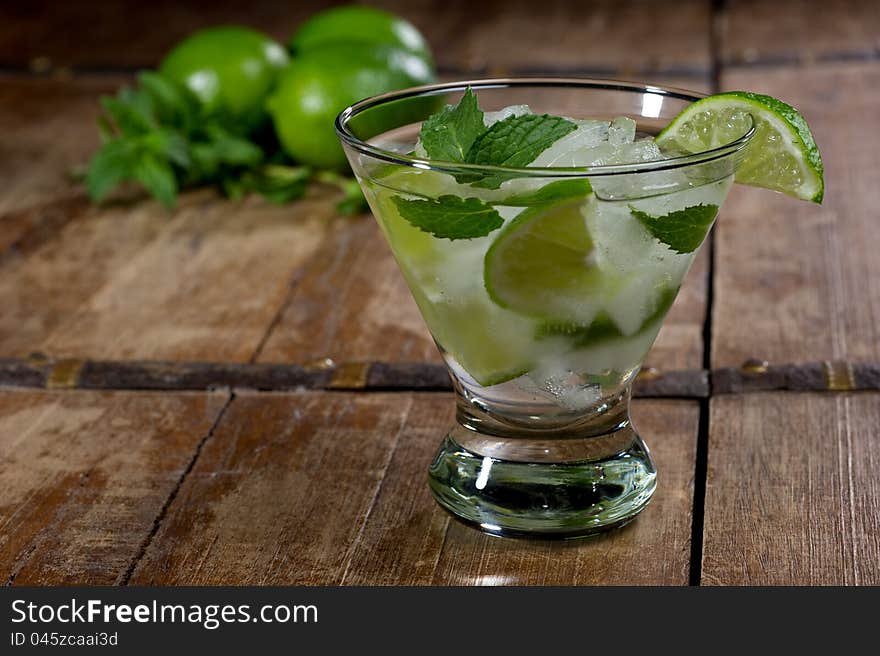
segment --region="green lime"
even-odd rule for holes
[[[744,134],[749,127],[748,114],[754,119],[755,133],[744,153],[744,158],[735,176],[736,182],[776,190],[797,198],[821,203],[824,191],[823,168],[820,154],[810,130],[803,116],[791,106],[770,96],[742,91],[732,91],[711,96],[693,103],[678,115],[656,138],[657,144],[664,148],[690,153],[701,152],[730,143]]]
[[[198,31],[177,45],[163,60],[160,70],[165,76],[188,87],[201,102],[208,115],[220,117],[227,127],[241,133],[251,132],[266,119],[264,103],[280,72],[288,63],[288,57],[283,47],[268,37],[252,29],[236,26],[221,26]]]
[[[367,6],[351,5],[329,9],[316,14],[300,26],[287,44],[293,54],[301,54],[320,46],[345,42],[361,42],[376,45],[386,45],[400,48],[419,56],[429,63],[433,61],[428,43],[416,27],[409,22],[388,12]]]
[[[345,168],[346,160],[335,131],[334,121],[339,112],[361,99],[393,90],[429,83],[434,80],[433,71],[423,59],[406,51],[396,48],[355,43],[345,43],[316,48],[293,59],[280,77],[277,88],[267,105],[280,141],[286,152],[297,161],[320,168]]]
[[[539,355],[536,350],[534,322],[497,306],[483,294],[432,305],[430,314],[423,313],[436,342],[445,351],[480,385],[488,387],[512,380],[528,372],[535,365],[529,358]]]
[[[594,245],[586,224],[585,213],[595,201],[593,196],[586,202],[564,202],[553,205],[526,209],[502,229],[487,252],[484,265],[484,280],[486,289],[493,300],[501,306],[523,314],[554,320],[589,323],[595,315],[595,302],[599,300],[603,285],[603,276],[592,260]]]

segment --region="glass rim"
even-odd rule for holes
[[[609,79],[549,77],[524,77],[520,78],[490,78],[449,82],[413,87],[366,98],[346,108],[335,118],[336,133],[345,144],[363,154],[390,163],[447,173],[509,174],[513,177],[558,178],[578,178],[586,176],[621,175],[630,173],[666,171],[713,161],[738,152],[748,144],[755,132],[754,118],[750,116],[751,125],[745,133],[733,141],[705,151],[647,162],[581,167],[508,167],[461,163],[421,158],[384,149],[359,138],[350,131],[347,124],[359,113],[389,102],[421,96],[439,95],[447,92],[464,91],[469,87],[474,90],[516,87],[566,87],[653,94],[693,102],[705,98],[708,94],[677,88]]]

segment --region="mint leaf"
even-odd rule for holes
[[[151,98],[153,111],[162,125],[171,125],[187,131],[194,129],[198,123],[198,105],[196,99],[188,89],[153,71],[143,71],[138,74],[138,80],[140,87]]]
[[[311,168],[300,166],[295,166],[275,165],[266,165],[257,170],[247,171],[240,175],[228,177],[222,181],[225,190],[230,197],[239,198],[249,191],[258,193],[271,202],[277,204],[283,204],[302,197],[305,193],[307,184],[311,175]]]
[[[145,96],[134,92],[130,89],[122,89],[117,97],[102,96],[100,101],[103,108],[112,119],[119,131],[125,136],[133,136],[145,134],[153,130],[155,126],[155,120],[147,104],[149,100],[145,100]]]
[[[168,209],[174,207],[177,188],[177,182],[172,168],[169,163],[159,156],[152,154],[143,154],[134,165],[131,176],[135,179]]]
[[[439,238],[454,239],[470,239],[485,236],[502,226],[504,221],[495,209],[477,198],[462,198],[452,195],[443,195],[436,199],[428,200],[408,200],[398,196],[391,197],[401,216],[414,226]]]
[[[190,148],[194,166],[188,172],[190,182],[203,182],[212,180],[229,174],[229,169],[240,168],[252,169],[260,164],[264,158],[263,150],[249,140],[232,134],[217,126],[209,126],[200,134],[190,136]]]
[[[490,201],[492,205],[519,207],[526,207],[537,206],[567,200],[574,200],[590,196],[593,192],[591,184],[585,179],[573,179],[554,182],[533,191],[513,195],[500,200],[494,200]]]
[[[637,218],[653,237],[680,254],[690,253],[699,247],[718,212],[719,206],[709,204],[705,205],[699,204],[661,216],[653,216],[630,206],[631,213]]]
[[[447,106],[424,121],[420,131],[420,141],[430,159],[454,162],[463,162],[475,139],[486,130],[483,120],[483,112],[479,109],[476,96],[469,87],[456,106]]]
[[[131,176],[137,157],[130,141],[124,138],[116,137],[104,143],[91,159],[85,179],[86,188],[92,201],[96,203],[100,201],[117,185]]]
[[[578,128],[575,123],[564,118],[547,115],[526,114],[519,116],[512,116],[496,123],[474,140],[465,159],[466,163],[481,165],[511,167],[524,167],[531,163],[539,154],[559,139]],[[480,187],[498,188],[503,181],[513,176],[507,175],[495,175],[476,180],[473,184]]]

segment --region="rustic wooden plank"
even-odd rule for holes
[[[88,69],[110,69],[154,67],[171,47],[196,29],[212,25],[243,24],[259,28],[284,42],[299,23],[313,12],[333,3],[316,0],[283,4],[265,0],[246,3],[220,3],[209,0],[194,0],[183,3],[170,0],[155,0],[147,5],[130,0],[109,3],[98,0],[88,0],[59,4],[50,0],[34,0],[24,3],[5,3],[3,7],[0,36],[0,66],[29,66],[37,71],[53,67]]]
[[[275,584],[338,583],[389,464],[396,445],[407,438],[407,419],[427,422],[432,408],[443,407],[446,413],[441,425],[453,419],[450,395],[430,396],[418,404],[411,394],[363,395],[344,393],[307,393],[299,394],[239,394],[190,474],[145,556],[134,572],[133,583],[169,584],[204,583]]]
[[[710,68],[710,2],[702,0],[686,0],[676,3],[674,12],[662,3],[633,0],[602,0],[585,3],[575,3],[564,0],[547,0],[538,7],[529,0],[502,0],[491,4],[491,9],[482,8],[489,15],[458,38],[463,38],[464,69],[485,70],[490,74],[528,75],[554,73],[590,74],[606,76],[639,73],[707,73]]]
[[[406,17],[426,34],[441,70],[474,73],[512,73],[657,71],[661,70],[706,72],[709,68],[709,0],[687,0],[677,3],[674,13],[660,3],[638,0],[573,3],[563,0],[551,0],[540,5],[540,20],[536,20],[535,5],[527,0],[497,0],[475,3],[465,0],[382,0],[372,3]],[[246,3],[218,3],[205,0],[183,3],[159,0],[145,6],[132,0],[110,3],[90,0],[63,5],[42,1],[8,4],[0,16],[0,65],[44,69],[51,66],[96,69],[154,67],[174,44],[196,29],[211,25],[237,23],[257,27],[284,42],[305,18],[323,7],[339,3],[322,0],[286,4],[263,0]],[[143,30],[144,25],[162,25],[162,29]]]
[[[208,434],[227,399],[227,394],[198,394],[14,391],[0,391],[0,522],[0,581],[24,585],[111,584],[121,581],[153,529],[154,522],[188,466],[200,441]]]
[[[259,354],[260,362],[303,362],[311,359],[328,357],[335,360],[433,361],[439,363],[440,356],[385,241],[371,215],[350,220],[345,230],[335,232],[315,256],[292,292],[283,314]]]
[[[0,347],[4,356],[26,355],[39,349],[56,328],[60,325],[122,268],[147,244],[151,242],[168,222],[169,215],[157,212],[154,206],[145,205],[127,209],[118,207],[102,211],[86,210],[83,216],[65,221],[55,235],[47,235],[47,240],[19,253],[14,253],[0,262],[0,304],[3,308],[0,318]]]
[[[285,300],[296,272],[323,242],[326,233],[342,229],[348,220],[335,216],[333,194],[317,188],[310,197],[290,206],[278,207],[254,198],[238,203],[225,200],[208,190],[183,197],[176,213],[165,212],[153,201],[89,211],[87,216],[69,223],[32,253],[0,261],[0,295],[5,311],[0,318],[0,343],[4,355],[24,355],[37,350],[56,357],[89,357],[101,359],[198,359],[249,361]]]
[[[826,191],[824,205],[818,206],[757,189],[734,188],[717,228],[712,367],[738,366],[749,357],[779,363],[824,360],[880,362],[880,259],[876,258],[875,245],[880,239],[880,224],[874,219],[880,202],[880,188],[874,182],[880,172],[880,154],[873,139],[867,137],[880,131],[880,117],[875,110],[880,100],[880,63],[819,65],[804,69],[730,70],[723,75],[723,86],[772,93],[800,107],[813,129],[825,162]]]
[[[735,64],[750,63],[808,62],[820,60],[876,58],[880,52],[880,13],[875,0],[779,0],[772,2],[757,0],[730,0],[724,4],[720,17],[720,50],[723,62]]]
[[[44,205],[51,199],[79,194],[79,188],[69,175],[71,170],[84,164],[99,142],[96,120],[100,110],[97,100],[100,94],[110,93],[129,78],[122,76],[96,76],[73,80],[62,78],[37,78],[0,73],[0,132],[6,136],[0,148],[0,175],[4,181],[0,195],[0,254],[31,227],[35,217],[24,215],[6,217],[9,212]]]
[[[880,396],[876,393],[825,395],[810,393],[775,393],[716,397],[711,402],[711,414],[702,575],[703,584],[722,585],[880,585],[880,487],[876,473],[880,462],[880,444],[876,434],[880,419]]]
[[[467,528],[449,524],[447,516],[431,499],[424,474],[442,435],[453,420],[454,405],[450,394],[400,394],[303,393],[299,394],[239,394],[204,449],[131,580],[138,584],[274,584],[489,583],[492,575],[504,573],[498,583],[511,583],[514,575],[550,583],[617,582],[686,583],[689,552],[691,489],[698,410],[696,402],[636,402],[636,420],[653,442],[662,474],[656,502],[635,525],[601,539],[569,545],[494,540]],[[470,554],[475,548],[486,554],[481,566],[478,557],[456,557],[458,550]]]
[[[163,221],[167,223],[157,237],[122,266],[109,273],[100,288],[50,333],[38,349],[59,357],[91,356],[109,359],[208,359],[224,361],[247,361],[254,355],[276,314],[282,306],[298,270],[322,244],[327,233],[343,229],[348,220],[335,216],[332,194],[316,191],[314,195],[287,207],[274,206],[254,197],[237,204],[207,192]],[[162,221],[161,210],[151,203],[151,219]]]

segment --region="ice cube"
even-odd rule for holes
[[[626,117],[618,117],[613,120],[609,129],[608,140],[612,145],[619,145],[633,142],[635,138],[636,127],[636,123],[633,119]]]
[[[486,127],[489,127],[495,123],[510,117],[511,116],[520,116],[531,113],[531,111],[528,105],[512,105],[493,112],[485,112],[483,116],[483,120]]]
[[[671,276],[661,271],[655,272],[649,271],[643,274],[631,277],[623,287],[611,298],[604,303],[605,310],[623,335],[629,336],[634,334],[644,327],[648,320],[657,310],[659,305],[664,299],[664,293],[668,294],[672,283]]]
[[[663,159],[663,155],[653,139],[647,138],[629,143],[622,143],[617,145],[616,151],[609,159],[608,164],[628,164],[655,161]]]
[[[587,120],[574,121],[579,126],[575,130],[558,140],[540,154],[530,165],[534,167],[567,167],[588,166],[593,156],[588,153],[597,146],[606,145],[610,125],[607,121]]]
[[[559,347],[553,355],[545,355],[527,376],[526,380],[530,382],[528,387],[539,395],[552,400],[562,407],[572,411],[582,411],[597,403],[601,397],[601,387],[597,385],[586,383],[583,377],[572,369],[568,354],[564,352],[564,343],[560,343]]]

